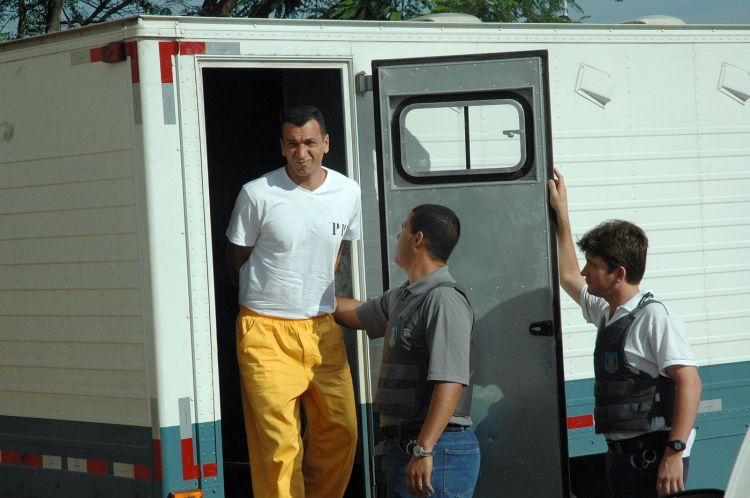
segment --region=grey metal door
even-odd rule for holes
[[[546,51],[400,60],[373,60],[373,74],[378,156],[384,289],[393,287],[407,280],[404,271],[393,262],[399,226],[414,206],[425,203],[444,204],[456,212],[462,223],[461,239],[448,262],[452,276],[466,287],[476,312],[477,367],[472,412],[473,428],[481,444],[482,462],[476,497],[568,497],[569,493],[562,356],[556,264],[556,246],[551,222],[546,182],[552,171]]]

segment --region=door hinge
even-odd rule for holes
[[[361,72],[355,75],[355,92],[363,96],[368,92],[373,91],[372,75],[367,75],[363,70]]]
[[[102,62],[107,63],[112,63],[121,62],[127,60],[126,47],[124,42],[113,42],[102,48]]]

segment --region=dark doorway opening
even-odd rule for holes
[[[279,138],[279,119],[284,110],[299,104],[311,104],[322,110],[330,138],[330,150],[322,164],[345,175],[347,171],[342,73],[339,69],[265,68],[204,68],[202,72],[211,217],[214,282],[221,406],[221,425],[226,497],[231,498],[251,497],[252,493],[235,346],[235,320],[238,312],[237,291],[230,282],[224,263],[226,248],[225,234],[237,195],[244,184],[284,165]],[[354,468],[346,496],[357,497],[365,496],[364,467],[360,440]],[[347,345],[355,388],[358,384],[356,357],[352,355],[353,349]],[[337,289],[341,287],[337,272]],[[342,263],[339,273],[347,267]]]

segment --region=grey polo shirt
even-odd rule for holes
[[[443,287],[432,291],[418,311],[412,314],[404,326],[404,332],[409,331],[409,340],[417,350],[427,348],[430,357],[427,381],[453,382],[468,386],[470,381],[470,341],[474,314],[463,296],[453,288]],[[388,291],[380,297],[373,298],[359,306],[356,310],[359,320],[371,339],[384,336],[391,310],[395,310],[399,303],[415,299],[431,287],[440,282],[455,282],[446,266],[438,269],[411,285],[407,282],[397,288]],[[393,425],[406,421],[397,416],[381,413],[381,423],[385,425]],[[464,425],[471,425],[470,417],[459,417],[453,416],[449,422]],[[418,418],[425,419],[429,405],[420,408]]]

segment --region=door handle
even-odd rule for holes
[[[529,331],[532,335],[543,336],[554,336],[554,330],[553,323],[550,319],[546,321],[541,321],[532,323],[529,327]]]

